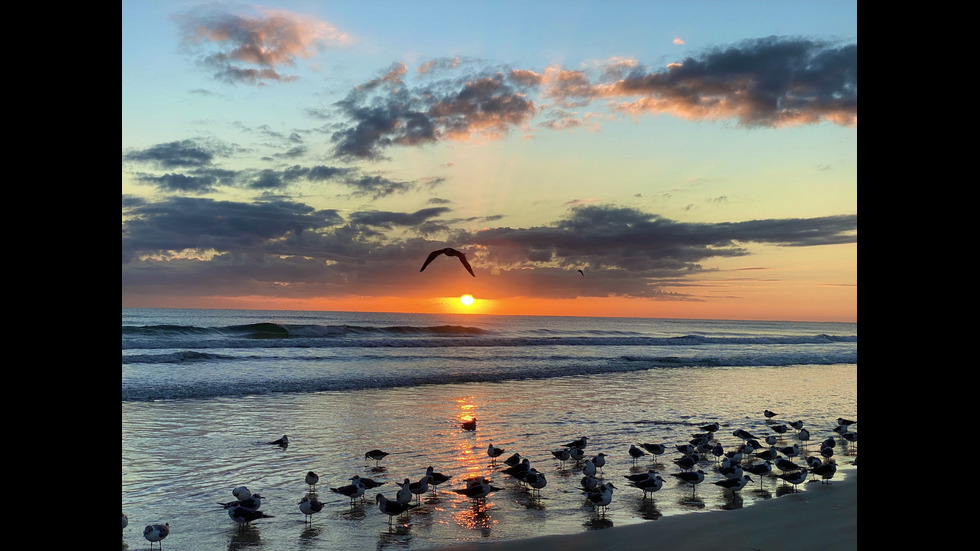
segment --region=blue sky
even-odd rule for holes
[[[856,119],[857,2],[443,1],[341,1],[248,4],[136,1],[122,2],[123,305],[190,306],[441,311],[449,298],[471,292],[486,312],[534,311],[586,315],[601,307],[614,315],[823,319],[856,319],[857,124]],[[478,274],[475,279],[446,261],[417,272],[427,251],[447,246],[466,251]],[[567,276],[588,272],[588,283]]]

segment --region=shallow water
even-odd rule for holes
[[[735,495],[711,483],[722,478],[712,460],[701,461],[706,481],[693,490],[668,475],[680,471],[670,460],[681,455],[672,446],[686,442],[702,423],[720,422],[717,439],[729,451],[742,441],[731,434],[738,427],[763,437],[770,433],[763,409],[778,411],[780,422],[803,420],[812,433],[807,448],[813,454],[841,417],[857,419],[857,368],[855,364],[764,367],[685,367],[550,378],[341,391],[234,396],[197,400],[123,401],[122,406],[122,508],[131,521],[123,533],[123,546],[146,549],[142,526],[169,521],[172,529],[166,547],[185,550],[258,549],[273,551],[293,549],[423,549],[467,541],[514,539],[654,521],[661,516],[749,506],[757,500],[773,499],[797,489],[774,477],[757,480]],[[580,493],[581,466],[560,464],[549,452],[580,436],[588,436],[587,458],[601,451],[608,455],[602,478],[616,485],[613,502],[603,516],[592,509]],[[403,479],[419,480],[429,465],[455,478],[421,499],[421,505],[391,527],[373,500],[378,490],[391,499]],[[485,451],[490,443],[525,456],[549,478],[538,499],[492,464]],[[276,518],[261,519],[242,532],[217,503],[233,500],[231,489],[242,484],[266,498],[261,509]],[[480,504],[452,493],[464,477],[486,475],[501,489]],[[356,474],[387,482],[355,504],[328,489],[346,484]],[[296,503],[310,491],[303,479],[309,469],[321,476],[316,496],[327,504],[308,526]],[[666,479],[663,489],[647,499],[622,476],[656,467]],[[626,453],[631,443],[662,442],[671,448],[656,464],[647,456],[634,463]],[[838,480],[855,468],[858,444],[844,445],[837,439]],[[374,447],[392,453],[377,466],[363,454]],[[285,449],[263,443],[288,433],[291,444]],[[460,421],[473,415],[477,420],[477,431],[462,431]],[[791,432],[780,440],[780,446],[798,442]],[[808,480],[798,491],[820,482]]]

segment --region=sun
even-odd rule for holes
[[[460,297],[460,302],[465,306],[469,306],[473,304],[474,302],[474,298],[473,296],[469,294],[465,294]]]

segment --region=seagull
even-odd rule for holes
[[[453,491],[458,494],[474,499],[479,500],[485,499],[487,495],[492,492],[497,491],[500,489],[489,484],[485,479],[481,478],[471,483],[464,489],[454,489]]]
[[[799,470],[801,467],[793,462],[787,459],[782,458],[778,458],[774,463],[775,466],[782,471],[786,472]]]
[[[597,472],[597,468],[595,464],[591,459],[587,459],[584,464],[583,469],[583,474],[593,476],[595,476]]]
[[[235,488],[232,492],[235,498],[239,500],[246,499],[252,495],[246,486],[240,486]]]
[[[584,491],[596,490],[599,486],[598,479],[593,476],[585,475],[581,480],[581,485]]]
[[[818,457],[814,456],[806,456],[805,461],[811,470],[817,468],[822,464],[822,460]]]
[[[831,458],[834,454],[834,449],[832,446],[822,445],[819,451],[820,455],[826,458]]]
[[[760,477],[760,489],[763,481],[761,477],[767,475],[771,472],[772,464],[768,461],[762,461],[762,462],[753,464],[753,465],[745,467],[744,470],[751,474],[754,474]]]
[[[501,456],[505,450],[502,448],[495,447],[491,442],[487,449],[487,454],[491,459],[494,464],[497,457]]]
[[[714,482],[714,484],[733,491],[733,492],[741,490],[746,485],[748,481],[752,480],[750,476],[746,475],[743,475],[737,478],[726,478],[726,479]]]
[[[416,507],[416,505],[409,503],[405,503],[395,500],[390,500],[380,493],[376,497],[376,502],[380,511],[384,514],[388,515],[388,524],[391,525],[393,517],[399,515],[412,508]]]
[[[277,445],[284,448],[288,447],[289,440],[287,435],[283,435],[280,439],[274,441],[268,442],[266,443],[272,445]]]
[[[452,478],[452,476],[441,473],[434,472],[433,466],[429,466],[426,470],[426,475],[429,479],[429,484],[433,486],[433,492],[438,485],[446,482]]]
[[[773,461],[778,457],[777,453],[778,453],[775,447],[771,447],[764,451],[753,454],[756,458],[768,461]]]
[[[697,453],[686,455],[682,457],[673,461],[679,467],[686,471],[691,469],[695,466],[700,462],[700,456]]]
[[[319,478],[317,474],[310,470],[305,477],[305,481],[310,487],[310,491],[315,491],[315,485],[319,482]]]
[[[800,451],[798,444],[794,444],[793,446],[776,448],[778,452],[784,455],[788,458],[792,458],[799,455]]]
[[[361,477],[358,475],[356,475],[348,480],[352,480],[352,484],[356,484],[359,482],[363,484],[365,488],[365,490],[372,489],[384,484],[384,482],[379,482],[370,478]]]
[[[582,437],[564,445],[566,448],[570,448],[574,447],[584,450],[587,445],[588,437]]]
[[[799,420],[794,422],[789,422],[789,425],[793,428],[799,431],[803,428],[804,424],[803,420]]]
[[[645,479],[631,482],[633,486],[642,490],[644,493],[643,499],[646,499],[648,493],[652,493],[660,490],[664,481],[659,474],[655,474]]]
[[[808,475],[807,469],[801,467],[796,471],[779,474],[778,477],[791,484],[794,486],[794,490],[796,490],[797,485],[803,483],[806,479]]]
[[[778,414],[770,410],[767,409],[763,411],[764,415],[767,419],[770,419],[778,415]]]
[[[515,466],[521,462],[521,456],[519,453],[515,453],[508,458],[503,462],[509,466]]]
[[[126,514],[124,513],[122,513],[122,529],[124,530],[128,524],[128,518]]]
[[[666,452],[666,446],[663,444],[657,444],[641,443],[641,447],[654,456],[654,462],[656,462],[656,456],[661,455]]]
[[[586,495],[587,499],[593,504],[594,508],[598,510],[601,508],[604,515],[605,510],[611,502],[613,491],[616,487],[611,483],[605,483],[600,486],[600,490],[595,492],[587,492]]]
[[[461,426],[462,426],[463,430],[472,431],[476,431],[476,418],[473,418],[462,422]]]
[[[584,270],[578,269],[577,271],[583,276],[585,275],[583,271]]]
[[[390,455],[387,453],[378,449],[374,449],[365,453],[365,458],[371,459],[376,461],[376,466],[385,456]]]
[[[703,482],[705,473],[701,470],[696,471],[686,471],[679,473],[671,473],[671,476],[673,476],[692,486],[692,497],[696,490],[696,485]]]
[[[540,496],[540,490],[547,485],[547,481],[545,475],[533,469],[528,472],[524,479],[528,486],[532,488],[532,494],[536,491]]]
[[[324,505],[316,499],[304,496],[298,504],[300,510],[306,517],[307,522],[312,522],[312,515],[320,512]]]
[[[605,459],[606,455],[600,452],[591,459],[596,468],[601,472],[606,460]]]
[[[776,433],[781,434],[785,433],[788,431],[788,427],[785,425],[781,424],[779,425],[775,425],[770,428]]]
[[[581,461],[584,457],[584,449],[574,446],[569,448],[570,458],[576,461],[576,462]]]
[[[251,522],[263,518],[274,518],[274,517],[263,512],[239,506],[228,509],[230,518],[239,524],[241,529],[242,529]]]
[[[701,430],[707,431],[712,433],[717,431],[720,427],[720,424],[718,422],[714,422],[700,427],[700,431]]]
[[[402,484],[400,489],[396,492],[396,500],[398,503],[407,504],[412,502],[414,498],[414,495],[411,491],[410,487],[411,483],[410,479],[406,478]]]
[[[160,549],[162,549],[162,540],[168,536],[170,530],[169,523],[161,524],[148,525],[144,528],[143,535],[150,543],[152,548],[154,542],[160,542]]]
[[[550,452],[561,462],[562,466],[566,460],[567,462],[570,458],[570,453],[568,448],[560,450]]]
[[[502,471],[503,473],[523,481],[523,477],[531,470],[529,459],[525,457],[516,465],[507,468]]]
[[[441,254],[448,256],[457,256],[467,271],[474,277],[476,277],[470,265],[466,259],[465,254],[454,249],[450,248],[446,248],[434,251],[429,254],[421,268],[420,272],[424,270],[428,264]]]
[[[638,459],[646,454],[644,451],[632,444],[629,449],[628,452],[632,459],[634,464],[635,464]]]
[[[360,480],[353,484],[347,485],[337,488],[330,488],[331,491],[347,496],[349,498],[352,505],[355,499],[363,496],[365,489],[365,485]]]
[[[748,432],[742,429],[738,429],[733,432],[733,436],[735,436],[744,440],[757,439]]]
[[[428,488],[430,479],[429,475],[424,475],[418,482],[414,483],[410,483],[409,488],[412,494],[414,494],[419,502],[421,498],[420,496],[428,491]]]
[[[262,496],[257,493],[255,494],[249,494],[249,496],[245,498],[230,502],[222,503],[218,503],[225,509],[230,509],[236,507],[242,507],[247,509],[256,510],[260,508]]]
[[[846,419],[842,418],[838,418],[837,421],[838,425],[847,428],[852,424],[856,424],[856,421]]]
[[[812,469],[812,473],[821,477],[822,479],[822,483],[830,484],[830,480],[836,472],[837,466],[833,460],[829,460]]]

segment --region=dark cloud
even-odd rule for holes
[[[131,151],[123,155],[123,160],[127,161],[153,163],[165,169],[197,167],[207,166],[212,163],[216,155],[212,147],[189,139],[154,145],[144,149]]]

